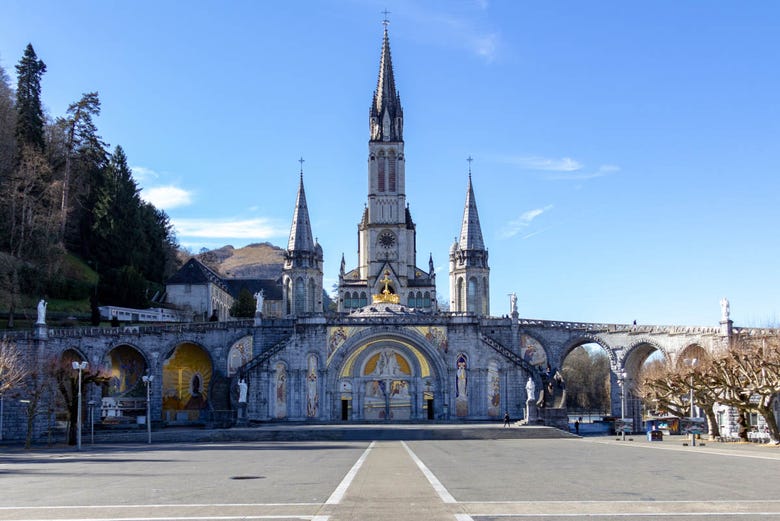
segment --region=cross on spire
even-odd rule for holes
[[[382,23],[386,29],[390,22],[388,18],[388,16],[390,13],[386,8],[385,10],[381,12],[384,16]]]
[[[303,164],[305,161],[302,156],[298,161],[299,162],[301,166],[300,167],[300,174],[302,177],[303,173]]]
[[[471,163],[472,163],[474,159],[470,156],[467,159],[468,165],[469,163],[468,170],[469,177],[471,177],[472,172],[471,167]]]

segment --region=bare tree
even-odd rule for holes
[[[20,352],[15,344],[5,339],[0,339],[0,394],[4,394],[20,385],[30,373],[29,366],[26,362],[22,353]]]
[[[780,391],[780,335],[756,337],[737,335],[732,341],[728,349],[714,357],[708,370],[704,372],[701,384],[717,395],[718,402],[725,405],[736,407],[744,411],[754,411],[763,416],[766,421],[771,440],[776,444],[780,443],[780,432],[772,404]]]

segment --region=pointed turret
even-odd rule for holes
[[[485,248],[474,194],[471,177],[469,172],[467,192],[459,243],[460,250],[484,250]]]
[[[323,254],[322,247],[313,238],[303,182],[303,172],[301,168],[300,179],[291,229],[286,252],[282,278],[283,284],[283,311],[285,315],[292,316],[322,312]]]
[[[471,169],[469,165],[469,171],[467,191],[460,236],[453,244],[450,250],[450,290],[451,300],[450,307],[452,311],[474,313],[478,315],[489,315],[489,279],[488,252],[484,244],[471,177]],[[473,160],[468,158],[469,164]]]
[[[291,252],[297,251],[314,252],[314,246],[303,181],[303,173],[301,172],[299,186],[287,250]]]
[[[375,141],[403,141],[403,111],[400,101],[400,95],[396,89],[390,49],[389,37],[387,27],[385,26],[381,55],[377,87],[374,93],[372,105],[370,111],[370,140]]]

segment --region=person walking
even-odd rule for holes
[[[510,416],[508,412],[509,411],[506,411],[504,417],[504,427],[510,427]]]
[[[578,419],[574,421],[575,432],[578,436],[579,435],[580,423],[580,419]]]

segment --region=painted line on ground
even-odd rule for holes
[[[376,442],[372,441],[364,452],[347,474],[325,503],[327,505],[332,505],[339,504],[351,483],[373,447],[374,447]]]
[[[494,513],[486,514],[471,513],[472,518],[482,518],[480,517],[493,518],[503,517],[512,518],[544,518],[548,517],[555,518],[596,518],[603,517],[607,518],[616,517],[627,517],[631,518],[644,517],[659,517],[667,519],[673,519],[679,517],[715,517],[732,516],[736,517],[747,516],[768,516],[779,517],[780,513],[776,512],[687,512],[683,513],[677,512],[660,512],[650,513],[644,512],[640,513],[634,512],[621,513],[607,512],[602,513],[546,513],[498,514]]]
[[[453,496],[452,496],[438,479],[417,456],[408,446],[404,441],[400,441],[402,445],[418,467],[422,472],[444,503],[449,504],[458,503]]]
[[[327,521],[328,516],[294,515],[240,515],[236,516],[207,516],[157,517],[148,516],[140,517],[121,517],[99,518],[57,518],[56,521],[218,521],[251,520],[280,519],[285,520],[295,519],[307,521]],[[6,521],[52,521],[52,518],[42,519],[22,519],[16,520],[10,519]]]
[[[262,507],[279,506],[283,507],[290,506],[314,506],[323,504],[318,502],[311,502],[307,503],[206,503],[184,504],[129,504],[107,505],[58,505],[42,506],[38,505],[30,506],[0,506],[0,510],[60,510],[77,509],[81,510],[88,509],[125,509],[148,508],[188,508],[195,507],[199,508],[208,507]]]

